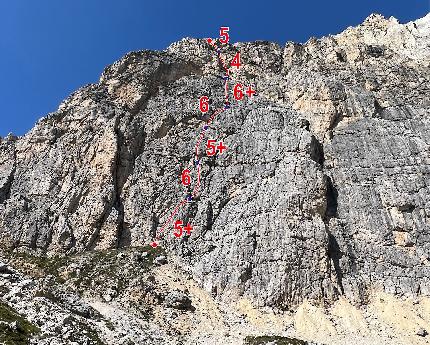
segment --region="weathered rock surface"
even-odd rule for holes
[[[162,244],[184,270],[218,301],[230,302],[244,296],[258,306],[286,310],[296,307],[306,299],[315,303],[330,304],[342,295],[357,304],[366,304],[372,292],[383,291],[399,296],[413,297],[430,296],[430,15],[405,25],[373,14],[361,25],[334,36],[310,40],[304,44],[287,43],[285,47],[269,42],[240,43],[222,47],[227,62],[240,50],[243,66],[231,74],[232,82],[255,85],[259,96],[233,103],[230,109],[219,115],[208,130],[208,138],[221,138],[229,150],[214,158],[202,156],[202,194],[176,217],[194,225],[193,233],[179,242],[167,228]],[[199,96],[206,95],[212,100],[211,110],[222,106],[223,94],[222,68],[213,49],[203,40],[183,39],[162,52],[143,51],[130,53],[104,70],[98,84],[86,86],[73,94],[22,138],[7,137],[0,144],[0,234],[3,247],[19,250],[30,248],[39,253],[64,253],[69,255],[90,250],[141,246],[149,243],[166,218],[165,213],[187,194],[178,177],[185,166],[193,162],[194,144],[204,120],[197,108]]]

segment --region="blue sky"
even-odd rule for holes
[[[4,0],[0,4],[0,137],[10,132],[20,135],[25,134],[39,118],[56,109],[61,101],[80,86],[97,81],[104,67],[118,59],[128,51],[144,49],[163,49],[171,43],[183,37],[217,37],[220,26],[229,26],[231,41],[250,41],[260,39],[274,41],[283,44],[287,41],[305,42],[311,36],[319,37],[331,33],[338,33],[347,27],[359,24],[372,12],[396,17],[403,23],[426,15],[430,10],[430,0],[364,0],[356,1],[338,0],[312,1],[302,0],[297,1],[243,0],[227,1],[115,0]]]

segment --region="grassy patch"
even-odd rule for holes
[[[9,257],[11,266],[19,267],[22,272],[37,278],[52,275],[63,287],[58,289],[58,295],[56,289],[52,289],[48,286],[37,292],[36,296],[46,298],[58,304],[63,304],[61,292],[65,290],[78,292],[83,295],[90,293],[94,296],[102,296],[109,288],[117,291],[118,296],[129,288],[129,282],[145,273],[150,271],[157,256],[166,255],[165,250],[159,247],[144,246],[120,249],[112,249],[96,251],[91,251],[65,256],[49,257],[45,255],[36,256],[25,252],[12,252]],[[13,334],[7,330],[8,326],[0,324],[0,344],[27,344],[31,334],[41,332],[36,328],[32,329],[28,328],[21,334]],[[96,330],[77,318],[73,318],[73,322],[79,329],[81,335],[89,339],[89,345],[104,345]],[[142,301],[135,305],[146,319],[153,319],[152,309]],[[69,339],[79,343],[83,338],[76,335]],[[23,319],[19,324],[28,327],[35,327]],[[109,320],[107,326],[111,330],[116,328]],[[15,312],[15,317],[20,317]]]
[[[7,345],[21,345],[28,344],[31,336],[40,332],[38,328],[25,319],[9,306],[5,304],[0,302],[0,343]],[[17,321],[17,329],[13,329],[7,325]]]
[[[68,342],[73,342],[77,344],[100,345],[106,345],[100,338],[97,331],[83,321],[73,317],[68,321],[72,324],[75,331],[69,335]]]
[[[97,332],[86,325],[85,323],[79,322],[79,326],[82,331],[83,334],[90,339],[90,344],[93,345],[105,345],[105,344],[100,338]]]
[[[30,275],[35,276],[42,276],[51,275],[55,276],[60,283],[64,283],[64,279],[60,277],[60,269],[65,266],[70,262],[70,257],[62,257],[58,256],[52,257],[31,255],[23,252],[13,253],[11,256],[11,264],[14,265],[19,266],[21,270]],[[31,267],[26,267],[26,265],[22,265],[22,263],[29,265]],[[34,269],[38,270],[38,272],[34,272]]]
[[[49,275],[55,276],[57,280],[60,284],[65,282],[63,271],[69,265],[73,263],[79,264],[80,268],[79,275],[74,272],[70,272],[65,279],[74,279],[77,287],[89,287],[92,281],[103,280],[104,277],[122,279],[124,276],[122,269],[130,259],[131,253],[146,252],[147,256],[142,258],[136,266],[136,270],[142,270],[147,271],[152,267],[155,256],[165,255],[165,250],[159,247],[153,249],[150,245],[143,247],[135,247],[124,249],[112,249],[96,251],[92,251],[68,256],[62,256],[48,257],[43,255],[39,256],[21,252],[19,253],[12,253],[10,257],[12,266],[19,266],[23,272],[34,277],[39,277]]]
[[[117,287],[119,291],[125,289],[124,283],[143,271],[148,271],[152,267],[154,258],[165,253],[163,249],[159,248],[153,248],[150,246],[122,249],[112,249],[99,251],[89,252],[81,255],[80,260],[75,260],[80,262],[80,273],[75,278],[74,284],[82,291],[92,287],[92,282],[95,281],[97,286],[103,286],[106,281],[117,280]],[[141,258],[137,263],[132,262],[132,253],[141,253],[146,252],[146,256]],[[129,270],[127,272],[125,268]]]
[[[35,297],[42,297],[48,299],[54,303],[59,304],[61,303],[60,297],[59,299],[55,294],[48,290],[42,290],[36,292]]]
[[[307,345],[308,343],[302,340],[297,339],[293,338],[284,337],[276,336],[256,336],[258,337],[251,336],[247,336],[245,340],[245,344],[248,345],[263,345],[271,343],[272,344],[273,343],[277,345]]]

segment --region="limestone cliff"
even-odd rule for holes
[[[396,19],[372,15],[362,24],[334,36],[310,40],[304,44],[288,43],[283,47],[271,42],[253,42],[222,46],[223,57],[229,62],[239,50],[242,61],[242,67],[231,71],[231,81],[256,86],[257,96],[234,102],[212,122],[207,132],[207,137],[222,139],[229,149],[221,156],[201,158],[201,194],[180,211],[178,217],[192,223],[195,231],[178,241],[167,228],[160,244],[174,267],[189,275],[214,301],[228,305],[242,298],[257,307],[287,312],[298,307],[329,306],[341,300],[359,306],[368,306],[374,293],[387,293],[394,298],[424,298],[430,294],[430,15],[411,23],[399,24]],[[183,39],[161,52],[143,51],[130,53],[104,70],[99,83],[86,86],[74,93],[23,137],[6,137],[0,143],[0,233],[4,252],[77,256],[99,250],[141,247],[149,244],[166,218],[166,214],[187,192],[178,181],[183,168],[193,163],[195,140],[205,119],[198,110],[198,98],[206,94],[211,100],[211,110],[223,106],[223,69],[213,48],[203,39]]]

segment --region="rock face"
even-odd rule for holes
[[[221,139],[228,148],[224,154],[214,157],[201,156],[202,182],[200,197],[184,207],[176,218],[193,224],[194,232],[180,240],[173,237],[171,225],[165,231],[162,244],[199,283],[216,298],[228,301],[244,295],[257,305],[288,309],[307,299],[317,302],[332,302],[342,295],[354,302],[365,303],[372,290],[381,290],[400,295],[430,295],[430,16],[405,25],[373,14],[361,25],[334,36],[310,40],[304,45],[289,43],[284,47],[266,41],[222,46],[222,54],[227,62],[240,50],[242,61],[241,69],[232,69],[230,86],[237,82],[256,86],[258,96],[235,102],[210,125],[207,137]],[[202,94],[209,96],[211,111],[224,105],[223,72],[215,52],[205,40],[183,39],[162,52],[144,51],[130,53],[104,71],[98,84],[83,87],[62,103],[57,111],[40,120],[28,134],[21,138],[8,137],[0,143],[0,234],[4,248],[30,248],[38,252],[71,254],[95,249],[118,248],[148,244],[166,219],[166,211],[188,194],[179,179],[182,170],[193,161],[194,146],[203,122],[197,103]]]

